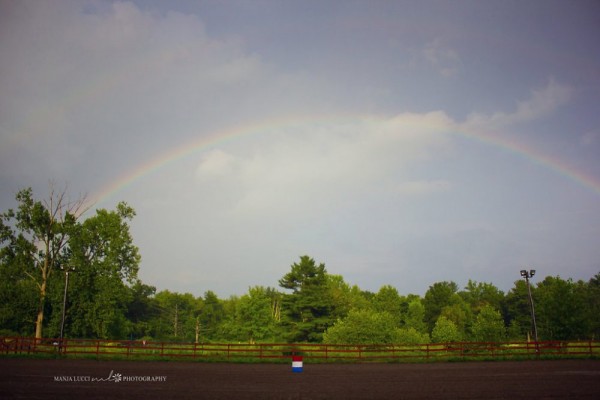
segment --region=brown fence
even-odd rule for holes
[[[304,359],[319,362],[345,362],[427,361],[461,359],[494,359],[548,357],[600,357],[600,341],[567,341],[519,342],[491,343],[473,342],[409,345],[296,344],[268,343],[247,344],[235,343],[182,343],[151,341],[124,341],[93,339],[38,339],[22,337],[0,337],[0,353],[5,354],[42,354],[71,357],[148,359],[197,359],[244,362],[271,361],[287,361],[294,355],[302,355]]]

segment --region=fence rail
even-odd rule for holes
[[[179,359],[212,360],[246,362],[289,360],[292,355],[302,355],[305,360],[320,362],[378,362],[401,361],[429,361],[459,359],[498,359],[548,357],[600,357],[600,341],[591,340],[583,341],[506,342],[500,343],[474,342],[444,343],[409,345],[383,345],[262,343],[252,344],[230,343],[174,343],[176,342],[89,339],[53,338],[39,339],[24,337],[0,337],[0,353],[26,355],[42,354],[70,357],[118,358],[139,359]]]

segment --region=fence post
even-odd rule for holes
[[[99,356],[99,351],[100,343],[100,339],[97,339],[96,342],[96,355],[98,359]]]

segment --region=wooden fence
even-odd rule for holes
[[[499,359],[553,357],[557,358],[588,357],[600,357],[600,341],[567,341],[517,342],[494,343],[474,342],[446,343],[442,344],[398,345],[309,344],[269,343],[246,344],[238,343],[182,343],[151,341],[124,341],[93,339],[38,339],[22,337],[0,337],[0,353],[26,355],[44,354],[65,357],[119,358],[134,359],[184,359],[245,362],[256,362],[265,361],[280,362],[289,361],[292,355],[302,355],[305,360],[316,362],[353,362],[428,361],[462,359]]]

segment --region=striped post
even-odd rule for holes
[[[292,355],[292,372],[302,372],[303,368],[303,357],[294,355],[293,357]]]

